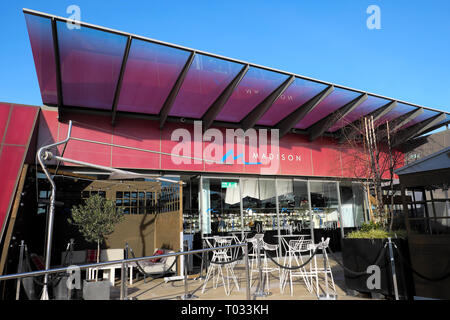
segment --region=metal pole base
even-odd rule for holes
[[[259,291],[261,292],[256,292],[252,295],[255,297],[266,297],[271,295],[271,292]]]
[[[337,300],[337,295],[322,295],[324,294],[318,296],[318,300]]]
[[[48,290],[47,288],[47,284],[44,284],[42,294],[40,300],[49,300]]]
[[[190,300],[198,298],[199,297],[193,294],[187,294],[182,296],[181,295],[181,300]]]

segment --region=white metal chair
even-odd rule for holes
[[[253,270],[258,270],[257,267],[258,261],[257,263],[258,257],[258,245],[262,245],[263,241],[264,234],[256,234],[251,238],[247,238],[247,242],[252,244],[252,247],[251,251],[248,255],[250,263],[250,285],[252,282],[252,278]],[[263,256],[261,250],[260,249],[260,254],[262,258]]]
[[[302,239],[300,240],[290,240],[287,246],[287,250],[284,259],[284,265],[290,268],[294,266],[293,263],[295,260],[296,265],[299,266],[305,263],[303,258],[302,253],[310,252],[310,246],[311,240],[306,240]],[[307,271],[307,267],[305,266],[298,269],[289,270],[291,269],[285,269],[282,276],[282,292],[283,292],[289,278],[291,297],[293,294],[293,278],[298,277],[302,278],[309,292],[312,292],[311,278],[313,275],[311,272]]]
[[[217,264],[213,262],[225,263],[232,260],[232,251],[228,248],[222,249],[214,250],[210,265],[207,272],[206,278],[203,285],[202,292],[203,294],[209,280],[212,276],[213,282],[213,288],[217,288],[219,281],[222,280],[226,296],[229,295],[231,291],[229,278],[232,278],[238,290],[239,290],[239,285],[234,270],[235,262],[224,264]],[[207,240],[207,244],[211,247],[222,247],[231,245],[232,239],[228,239],[215,236],[214,239],[214,244],[212,244]],[[223,268],[225,268],[226,276],[224,274]]]
[[[282,276],[280,267],[275,264],[269,265],[266,251],[274,252],[276,256],[275,259],[278,264],[280,263],[278,245],[274,244],[268,244],[263,242],[263,248],[265,251],[263,255],[263,260],[262,273],[266,275],[266,282],[267,290],[268,292],[270,287],[269,282],[269,274],[274,273],[272,272],[277,272],[280,281],[279,285],[280,293],[282,290],[282,282],[281,284]]]
[[[270,287],[269,278],[270,273],[277,272],[280,279],[280,293],[281,291],[281,272],[280,267],[276,266],[269,265],[268,259],[267,255],[265,251],[270,251],[275,253],[277,263],[279,263],[278,245],[267,244],[263,240],[264,234],[255,234],[255,236],[246,240],[252,244],[252,250],[249,254],[249,258],[251,258],[250,271],[250,285],[252,282],[252,277],[254,272],[259,273],[260,269],[258,263],[258,245],[259,247],[259,253],[261,261],[261,268],[262,274],[266,276],[266,287],[268,291]]]
[[[335,294],[336,290],[333,276],[330,264],[329,263],[328,256],[326,250],[329,245],[330,238],[327,238],[324,242],[323,237],[321,242],[317,244],[310,244],[309,246],[311,254],[317,249],[321,251],[324,258],[323,262],[324,266],[322,267],[318,267],[316,258],[318,253],[314,256],[313,261],[310,265],[310,269],[311,279],[314,279],[316,282],[316,291],[318,297],[319,295],[319,281],[318,274],[323,273],[326,280],[324,281],[328,281],[328,275],[330,275],[332,287]]]

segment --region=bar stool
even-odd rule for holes
[[[295,260],[297,266],[303,265],[304,261],[302,255],[305,251],[310,253],[310,246],[311,240],[305,240],[290,240],[288,246],[285,258],[284,259],[284,265],[289,267],[293,267],[293,261]],[[308,272],[306,266],[304,266],[296,270],[289,270],[291,269],[284,270],[282,280],[282,292],[284,292],[284,289],[287,283],[287,278],[289,277],[291,297],[293,294],[293,277],[301,277],[303,280],[309,292],[312,292],[312,286],[309,278],[310,278],[315,274]]]
[[[324,266],[322,267],[318,267],[317,264],[316,254],[313,259],[313,263],[310,268],[310,272],[312,279],[315,279],[316,283],[316,291],[318,297],[319,295],[318,273],[323,273],[327,280],[328,275],[330,275],[332,287],[335,294],[336,290],[333,276],[330,264],[329,263],[328,256],[326,250],[329,245],[330,238],[327,238],[324,242],[323,237],[321,242],[317,244],[310,244],[309,246],[311,254],[316,250],[321,250],[323,255],[324,261],[323,260]]]
[[[225,292],[227,296],[231,293],[229,278],[231,277],[236,285],[236,286],[239,291],[239,285],[235,274],[233,269],[236,263],[232,262],[227,264],[217,264],[213,262],[219,262],[221,263],[231,261],[232,257],[231,252],[229,248],[214,250],[210,265],[208,269],[205,281],[202,290],[203,294],[207,284],[212,276],[213,282],[213,289],[217,288],[219,282],[222,280]],[[227,246],[231,245],[231,239],[222,238],[218,236],[214,236],[214,244],[211,244],[207,239],[207,243],[211,248]],[[224,266],[226,273],[225,277],[223,270]]]

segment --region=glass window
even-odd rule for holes
[[[312,81],[296,78],[292,84],[277,99],[257,123],[259,125],[273,126],[301,106],[320,92],[326,88],[326,85]]]
[[[201,118],[207,110],[214,102],[217,98],[226,88],[243,67],[241,64],[236,63],[225,60],[199,54],[197,54],[194,59],[184,80],[170,112],[170,116],[177,116],[191,118]]]
[[[314,112],[308,113],[294,128],[305,129],[324,118],[330,114],[354,99],[358,97],[360,93],[339,88],[335,88],[333,92],[324,99],[314,108]]]
[[[26,22],[34,59],[42,100],[44,104],[58,104],[57,96],[56,71],[52,34],[51,19],[40,17],[30,14],[25,14]]]
[[[205,208],[203,223],[204,223],[204,231],[210,231],[205,233],[230,232],[241,230],[240,207],[240,203],[239,180],[233,179],[203,178],[203,192]]]
[[[186,176],[181,178],[185,183],[183,187],[183,227],[185,233],[196,233],[200,231],[199,216],[199,203],[198,199],[199,195],[199,178],[197,177]]]
[[[313,222],[314,228],[337,228],[339,219],[338,204],[337,182],[315,181],[310,181],[311,206],[313,211]]]
[[[288,77],[287,75],[258,68],[250,67],[248,71],[238,85],[222,109],[217,116],[215,120],[234,122],[239,122],[260,103],[284,82]]]
[[[121,67],[127,39],[125,36],[99,30],[87,27],[83,27],[79,29],[70,29],[66,27],[66,23],[62,21],[57,21],[58,40],[60,57],[63,100],[65,105],[82,107],[87,108],[94,108],[111,110]]]
[[[150,114],[158,114],[183,68],[190,54],[188,51],[181,50],[170,47],[136,39],[132,39],[131,45],[124,74],[120,96],[117,108],[120,111],[145,113]]]
[[[341,199],[342,219],[343,227],[348,228],[360,227],[364,221],[363,208],[364,195],[363,191],[363,187],[361,183],[353,183],[350,181],[344,181],[340,183],[340,193]]]

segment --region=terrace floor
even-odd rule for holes
[[[181,280],[164,282],[164,278],[148,278],[144,284],[143,276],[139,274],[139,279],[134,278],[133,285],[128,285],[128,295],[129,299],[143,300],[181,300],[185,293],[185,282]],[[231,287],[231,291],[230,295],[226,295],[223,285],[219,284],[217,288],[213,288],[212,278],[209,281],[203,294],[202,289],[204,283],[204,279],[199,279],[199,275],[189,275],[188,286],[188,293],[195,295],[194,300],[246,300],[246,285],[245,268],[243,264],[237,264],[234,270],[238,279],[239,291],[230,278]],[[318,300],[315,290],[311,293],[308,291],[306,285],[300,277],[296,277],[293,286],[293,292],[291,296],[289,282],[286,286],[283,293],[280,292],[279,285],[279,277],[277,272],[270,274],[269,280],[270,286],[269,295],[264,297],[257,297],[253,295],[257,290],[259,281],[258,277],[258,273],[253,273],[250,293],[252,300]],[[347,294],[345,285],[343,269],[330,257],[329,259],[332,270],[336,288],[337,300],[371,300],[370,297],[355,296]],[[120,283],[111,290],[111,299],[118,299],[120,296]],[[320,294],[324,294],[325,286],[324,274],[319,275],[319,286]],[[321,256],[317,258],[317,264],[320,268],[324,264]],[[339,254],[336,254],[336,258],[341,259]],[[331,287],[329,293],[333,294]]]

